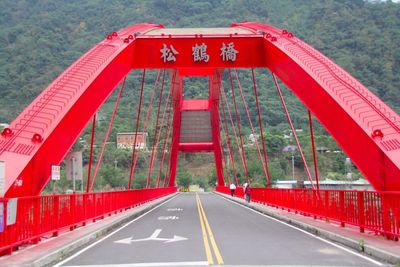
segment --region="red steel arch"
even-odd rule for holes
[[[109,35],[74,63],[44,90],[2,133],[0,140],[0,160],[6,163],[4,196],[9,197],[39,194],[49,180],[51,165],[60,163],[93,115],[111,93],[115,87],[133,68],[164,68],[177,70],[179,76],[202,75],[212,76],[221,69],[228,68],[267,67],[287,85],[326,128],[377,190],[400,190],[400,117],[369,90],[333,62],[289,32],[259,23],[245,22],[226,28],[194,29],[167,29],[163,26],[149,23],[134,25]],[[209,60],[197,62],[192,58],[192,47],[206,44]],[[221,55],[222,45],[232,44],[237,52],[235,60],[224,60]],[[166,61],[159,55],[162,48],[172,46],[175,51],[175,60]]]

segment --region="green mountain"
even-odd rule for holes
[[[57,0],[1,0],[0,8],[0,122],[10,122],[58,75],[85,52],[111,32],[136,23],[150,21],[163,24],[168,27],[225,27],[233,23],[243,21],[258,21],[287,29],[335,61],[364,84],[399,113],[400,103],[400,5],[389,1],[384,2],[356,0],[269,0],[150,0],[146,1],[110,0],[71,1]],[[270,154],[278,153],[280,148],[286,141],[280,139],[284,130],[288,128],[277,98],[261,99],[262,110],[266,115],[267,128],[270,136]],[[137,98],[138,74],[133,74],[122,100],[111,142],[115,140],[115,132],[133,130]],[[306,129],[307,114],[303,106],[287,89],[285,93],[296,127]],[[344,155],[337,159],[331,155],[331,159],[322,158],[321,165],[332,171],[343,171]],[[288,175],[288,167],[279,160],[285,156],[276,154],[276,161],[272,157],[272,164],[277,172],[276,177]],[[317,126],[318,137],[317,143],[322,146],[337,147],[320,126]],[[252,102],[251,79],[248,72],[242,71],[241,76],[247,98]],[[273,95],[271,79],[261,77],[259,80],[260,88],[266,88],[267,95]],[[109,118],[115,96],[100,110],[105,119]],[[145,97],[148,101],[155,73],[151,73],[148,78]],[[195,82],[187,90],[188,96],[200,95],[196,87],[201,86]],[[149,132],[154,128],[155,112],[150,117]],[[243,121],[244,133],[249,134],[248,122]],[[99,132],[106,131],[106,123],[100,125]],[[250,107],[250,114],[255,117],[256,111],[255,107]],[[189,157],[183,157],[184,164],[194,160]],[[240,109],[240,117],[245,118],[244,110]],[[88,130],[82,137],[88,140]],[[112,166],[114,160],[110,157],[109,162]],[[153,140],[150,133],[149,140]]]

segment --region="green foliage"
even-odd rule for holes
[[[179,187],[188,188],[190,185],[192,181],[192,177],[190,173],[189,172],[184,170],[181,170],[177,172],[177,183]]]
[[[20,1],[2,0],[0,7],[0,122],[11,122],[52,80],[95,44],[100,41],[109,33],[130,25],[146,21],[163,24],[168,27],[225,27],[244,20],[262,22],[287,29],[332,59],[374,92],[395,110],[400,113],[400,59],[400,5],[390,2],[372,3],[360,0],[333,0],[319,1],[291,0],[269,1],[265,0],[201,1],[190,0],[108,1],[95,0],[91,1]],[[136,119],[141,70],[136,70],[129,75],[95,186],[96,191],[107,187],[118,188],[126,187],[131,163],[131,151],[116,149],[116,133],[133,131]],[[272,180],[289,178],[291,167],[291,154],[283,153],[281,148],[294,142],[284,138],[288,128],[280,102],[276,96],[272,79],[264,70],[255,69],[269,163],[269,169]],[[178,171],[178,185],[190,184],[190,179],[204,187],[214,186],[217,179],[211,156],[195,157],[189,154],[181,158],[185,168],[209,166],[205,171],[194,175],[184,171]],[[287,88],[283,87],[283,93],[296,128],[305,130],[299,137],[307,161],[312,162],[311,146],[307,129],[308,119],[306,110],[302,104]],[[347,155],[341,153],[318,153],[318,165],[321,175],[337,179],[345,173],[344,161]],[[94,157],[97,161],[117,94],[116,90],[98,112]],[[255,99],[252,89],[251,71],[240,70],[239,75],[253,124],[258,125]],[[245,148],[249,174],[254,183],[265,184],[264,172],[254,146]],[[147,183],[150,152],[140,152],[133,182],[134,188],[143,188]],[[185,99],[206,97],[208,88],[203,79],[185,79]],[[316,147],[325,147],[332,151],[341,149],[320,124],[315,123],[316,134],[315,139]],[[86,173],[89,155],[87,147],[90,143],[91,129],[87,127],[72,150],[84,150],[83,159]],[[146,74],[143,107],[148,107],[157,71],[149,69]],[[161,97],[158,88],[147,128],[149,148],[153,143],[153,133],[156,116],[155,107]],[[239,184],[244,182],[245,176],[233,134],[230,128],[229,135],[233,147]],[[251,133],[241,99],[236,94],[244,137]],[[150,184],[154,186],[158,173],[162,150],[159,145]],[[304,165],[296,151],[295,160],[296,175],[305,178]],[[232,98],[228,76],[224,72],[224,87],[228,97]],[[70,189],[70,181],[63,180],[58,183],[60,190]],[[170,77],[167,71],[165,84],[170,84]],[[233,178],[233,171],[230,165],[229,174]],[[225,148],[226,144],[225,137],[221,135]],[[143,129],[143,116],[139,126]]]

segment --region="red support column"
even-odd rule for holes
[[[173,103],[173,127],[170,159],[169,166],[170,164],[170,169],[168,187],[175,186],[175,182],[177,166],[178,161],[179,149],[180,134],[181,120],[182,94],[182,88],[183,86],[182,77],[178,76],[176,72],[171,75],[173,75],[172,82],[171,87],[172,85]]]
[[[218,179],[218,186],[223,186],[225,185],[223,173],[222,158],[222,154],[220,138],[220,124],[219,117],[220,119],[219,108],[219,100],[221,80],[221,73],[217,70],[214,76],[210,77],[209,84],[209,92],[211,112],[211,122],[213,138],[214,152],[216,171]]]

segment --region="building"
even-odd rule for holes
[[[364,179],[360,179],[352,181],[340,180],[334,180],[326,179],[319,182],[320,189],[335,190],[374,190],[372,186],[368,181]],[[273,186],[275,188],[285,189],[296,188],[306,188],[310,189],[311,187],[310,181],[283,180],[277,180]]]
[[[134,132],[130,132],[128,133],[117,133],[117,148],[120,149],[133,149],[134,144],[135,140],[135,134]],[[146,132],[139,132],[137,133],[136,142],[136,150],[143,150],[147,151],[147,139],[148,133]]]

